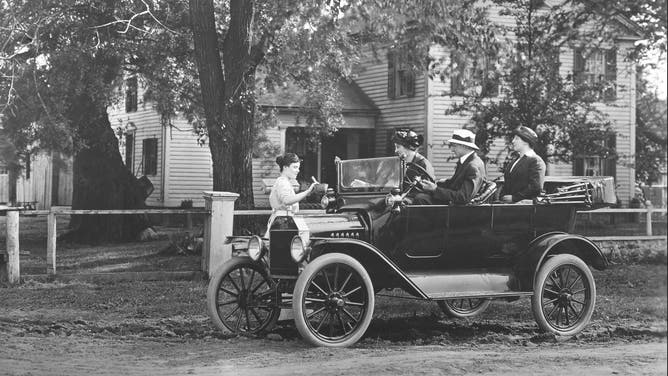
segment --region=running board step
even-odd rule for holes
[[[468,271],[455,271],[447,273],[427,272],[415,272],[407,273],[408,278],[430,299],[437,300],[452,298],[477,297],[493,297],[531,295],[531,292],[525,292],[517,291],[518,282],[511,272],[487,272],[479,270],[470,270]]]

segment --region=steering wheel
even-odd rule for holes
[[[407,163],[406,170],[402,184],[402,191],[406,195],[411,188],[418,193],[423,191],[419,184],[420,180],[427,180],[431,182],[435,183],[433,177],[421,166],[414,163]]]

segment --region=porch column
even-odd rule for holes
[[[234,203],[240,194],[229,192],[222,192],[206,191],[203,196],[205,200],[205,209],[210,212],[205,221],[203,252],[202,253],[202,270],[207,273],[210,278],[218,267],[231,258],[231,245],[224,244],[227,237],[233,235],[234,207]]]

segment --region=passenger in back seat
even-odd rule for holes
[[[531,129],[524,126],[520,126],[514,132],[515,135],[512,141],[512,147],[514,151],[518,153],[518,157],[510,162],[504,174],[504,183],[503,188],[500,194],[501,201],[508,203],[512,203],[524,200],[532,200],[538,196],[542,191],[545,178],[546,165],[540,156],[537,155],[533,149],[538,141],[538,135]]]

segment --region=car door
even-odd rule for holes
[[[492,211],[491,205],[486,205],[462,206],[451,206],[448,208],[449,216],[448,214],[447,229],[445,239],[445,253],[441,262],[443,267],[447,269],[465,269],[487,267],[485,260],[490,250],[494,245],[494,241],[491,227]]]

